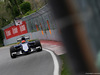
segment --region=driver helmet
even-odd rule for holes
[[[21,40],[26,40],[24,36],[22,36]]]

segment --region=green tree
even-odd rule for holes
[[[16,0],[18,4],[19,5],[25,1],[23,0]]]
[[[33,10],[36,10],[42,7],[48,3],[48,0],[23,0],[26,1],[30,2],[31,6]]]
[[[16,7],[18,6],[14,6],[13,9],[14,16],[13,14],[14,18],[15,17],[20,15],[19,9]]]
[[[28,2],[22,2],[24,3],[20,4],[20,8],[23,14],[24,14],[31,10],[31,4]]]
[[[0,15],[0,28],[3,27],[9,23],[10,23],[11,19],[11,15],[9,14],[10,12],[9,11],[7,12],[5,7],[5,3],[2,1],[0,1],[0,12],[1,10]]]
[[[25,1],[23,0],[4,0],[6,7],[7,11],[8,11],[12,12],[9,14],[12,14],[12,19],[13,19],[21,14],[20,10],[19,5]]]

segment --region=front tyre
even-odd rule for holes
[[[37,40],[35,41],[36,49],[37,53],[38,52],[42,51],[42,47],[40,42],[41,41]]]
[[[10,49],[10,54],[11,58],[16,58],[17,57],[14,46],[13,45]]]

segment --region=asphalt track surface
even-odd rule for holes
[[[34,53],[27,55],[18,57],[14,59],[12,59],[10,58],[9,49],[11,47],[4,47],[0,48],[0,75],[54,75],[54,65],[55,67],[53,59],[50,53],[46,51],[38,52],[39,53]]]

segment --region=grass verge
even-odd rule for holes
[[[68,69],[68,67],[66,59],[66,55],[64,54],[65,55],[61,55],[59,56],[63,62],[62,71],[61,70],[61,75],[71,75]]]

